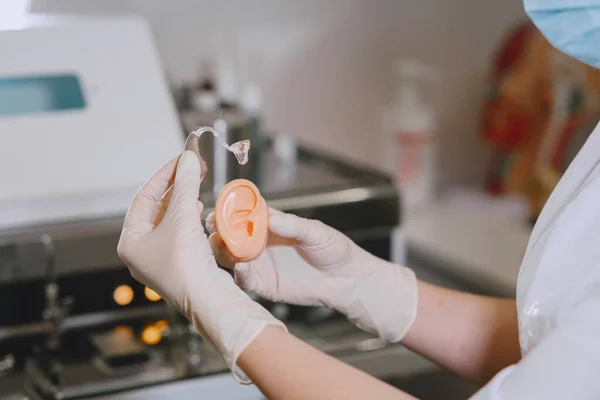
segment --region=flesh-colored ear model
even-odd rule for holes
[[[215,225],[218,232],[231,254],[239,260],[245,262],[253,260],[261,254],[266,244],[268,235],[268,220],[269,214],[266,202],[255,185],[250,181],[243,179],[238,179],[230,182],[223,187],[217,198],[215,208]]]

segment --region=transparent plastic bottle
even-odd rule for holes
[[[393,101],[384,112],[383,119],[382,152],[388,172],[393,174],[401,191],[402,203],[405,210],[410,212],[416,210],[429,203],[433,199],[436,177],[436,143],[435,132],[437,116],[434,107],[426,101],[423,95],[423,84],[437,80],[438,75],[437,70],[414,60],[398,60],[394,66],[394,71],[399,82],[397,92]]]

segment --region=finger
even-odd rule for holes
[[[173,193],[167,209],[167,213],[173,215],[176,213],[183,212],[185,216],[195,217],[200,218],[197,206],[201,181],[201,169],[199,160],[195,153],[186,150],[181,157],[178,164],[173,185]]]
[[[205,221],[206,228],[208,233],[211,234],[217,232],[215,220],[215,213],[213,210],[207,217]]]
[[[180,156],[179,155],[167,163],[152,176],[140,189],[134,197],[126,216],[124,228],[129,230],[134,229],[139,225],[148,226],[151,228],[157,209],[157,204],[173,182],[175,169]]]
[[[235,265],[234,272],[234,278],[236,282],[242,289],[253,292],[268,300],[274,300],[278,295],[279,287],[281,281],[271,253],[265,250],[256,260],[246,263],[240,262]]]
[[[270,215],[277,214],[283,214],[285,213],[279,210],[274,208],[268,207],[269,213]]]
[[[153,217],[154,225],[157,226],[161,221],[165,215],[174,192],[174,188],[172,185],[166,192],[160,200],[159,205],[156,209],[155,216]],[[201,216],[203,209],[203,204],[199,201],[199,207],[200,205],[199,211]],[[175,174],[171,181],[173,186],[175,178]],[[201,173],[201,179],[203,176]]]
[[[155,227],[159,225],[163,218],[166,213],[167,209],[172,197],[173,191],[172,185],[171,187],[169,187],[156,206],[152,216],[152,220]],[[174,174],[172,179],[174,181]]]
[[[236,283],[241,289],[253,292],[261,296],[263,295],[259,293],[260,282],[260,278],[256,269],[254,263],[239,263],[235,266],[234,273],[234,278]]]
[[[218,264],[226,268],[232,269],[239,260],[230,253],[224,242],[218,233],[214,233],[209,236],[209,241],[214,257]]]
[[[269,246],[293,246],[299,243],[298,242],[298,241],[292,238],[285,238],[278,235],[271,231],[268,236],[266,245]]]
[[[203,203],[199,201],[198,200],[197,205],[198,211],[200,215],[202,214],[204,207]]]
[[[204,231],[201,238],[200,243],[202,250],[207,257],[212,260],[214,258],[213,255],[212,247],[205,232]],[[201,217],[204,207],[204,206],[202,202],[198,201],[197,204],[198,215],[200,215]],[[204,229],[200,223],[200,229]]]
[[[271,214],[269,220],[269,231],[283,238],[294,239],[302,246],[308,247],[332,242],[339,233],[334,229],[324,224],[317,220],[306,219],[290,214],[282,213],[280,214]]]
[[[274,232],[270,230],[267,241],[267,246],[284,245],[291,245],[295,244],[295,240],[293,239],[281,237]],[[269,207],[269,219],[274,215],[280,215],[284,214],[282,211]]]

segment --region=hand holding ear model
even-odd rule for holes
[[[118,247],[118,253],[135,279],[153,289],[166,301],[185,315],[204,339],[215,346],[223,356],[239,381],[247,384],[249,380],[236,364],[238,357],[251,341],[268,325],[275,325],[286,329],[284,325],[237,287],[229,274],[217,266],[201,222],[202,205],[198,200],[200,184],[200,161],[193,152],[186,151],[180,159],[173,159],[155,174],[137,193],[127,214]]]
[[[253,261],[241,262],[228,250],[216,229],[214,212],[207,219],[207,228],[211,235],[209,239],[217,261],[225,267],[234,268],[236,281],[239,286],[269,300],[309,306],[327,306],[342,312],[357,326],[391,343],[402,339],[416,318],[417,294],[417,283],[415,275],[411,270],[377,258],[359,247],[343,234],[319,221],[306,219],[270,209],[269,226],[270,233],[265,251]]]

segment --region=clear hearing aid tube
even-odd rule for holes
[[[244,166],[248,161],[250,148],[251,144],[249,140],[244,140],[236,142],[230,145],[228,144],[221,138],[216,130],[210,127],[200,127],[191,132],[188,136],[185,146],[185,150],[193,151],[199,158],[201,166],[201,179],[203,179],[207,172],[208,168],[206,163],[200,152],[200,138],[203,133],[208,132],[212,133],[214,137],[225,149],[234,154],[239,164]]]
[[[200,143],[199,139],[202,134],[206,132],[212,133],[214,137],[225,149],[234,154],[239,164],[244,166],[248,161],[250,148],[251,144],[249,140],[242,140],[229,145],[221,138],[216,130],[210,127],[200,127],[191,132],[186,139],[185,148],[186,151],[193,151],[197,156],[199,160],[201,169],[200,176],[201,180],[203,179],[208,171],[208,166],[201,154]],[[157,206],[162,210],[159,214],[159,219],[155,223],[156,226],[162,217],[167,206],[172,193],[172,186],[170,186],[158,202]]]

